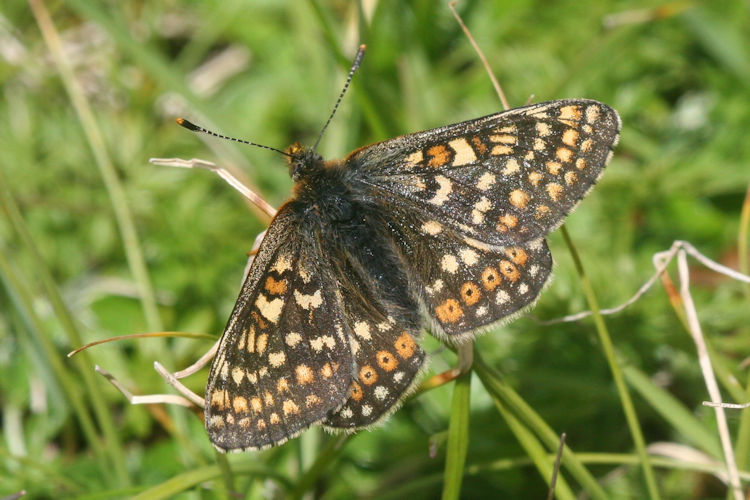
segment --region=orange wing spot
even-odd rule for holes
[[[241,396],[238,396],[233,399],[233,406],[234,412],[238,414],[241,413],[245,413],[249,412],[249,409],[247,399]]]
[[[511,192],[509,196],[509,200],[512,205],[516,207],[521,209],[525,208],[530,198],[528,193],[520,189],[516,189]]]
[[[581,151],[585,152],[589,152],[592,149],[593,145],[593,141],[590,139],[585,139],[581,144]]]
[[[440,167],[450,162],[452,155],[449,149],[444,145],[440,144],[431,147],[426,150],[426,154],[430,158],[427,163],[430,167]]]
[[[546,190],[550,198],[554,201],[558,201],[560,197],[563,192],[563,188],[560,184],[554,183],[550,183],[546,185]]]
[[[577,181],[577,176],[574,172],[570,171],[565,173],[564,178],[566,184],[570,186],[571,185],[575,184]],[[579,161],[581,160],[580,158]]]
[[[333,371],[331,367],[330,363],[325,363],[321,369],[320,371],[321,375],[325,378],[329,378],[333,375]]]
[[[251,320],[252,318],[252,323],[255,324],[262,330],[268,327],[268,324],[257,311],[252,311],[250,314]]]
[[[299,414],[299,408],[295,402],[289,399],[288,399],[283,402],[282,407],[285,416],[292,414]]]
[[[393,370],[398,366],[398,362],[394,356],[390,352],[385,350],[380,350],[376,355],[376,359],[378,364],[384,371],[389,372]]]
[[[577,106],[572,105],[566,106],[560,109],[559,119],[564,120],[575,120],[577,121],[581,119],[581,109]]]
[[[284,392],[289,390],[288,380],[284,377],[282,377],[278,379],[277,384],[277,392],[280,393]]]
[[[576,161],[575,165],[577,169],[582,170],[585,168],[586,168],[586,161],[582,158],[578,158]]]
[[[258,397],[252,397],[250,401],[250,405],[252,409],[255,413],[259,413],[262,412],[263,407],[261,399]]]
[[[310,408],[311,407],[315,405],[320,404],[321,400],[317,395],[312,394],[307,396],[306,395],[305,403],[306,407]]]
[[[485,154],[487,151],[487,147],[482,141],[480,137],[476,136],[474,136],[471,140],[472,143],[475,148],[480,155]]]
[[[376,371],[372,366],[366,365],[361,368],[359,372],[359,379],[362,383],[366,385],[370,385],[374,383],[378,380],[378,375]]]
[[[280,418],[278,414],[274,412],[269,417],[269,422],[273,425],[280,423]]]
[[[439,306],[435,308],[435,312],[439,320],[444,323],[457,323],[463,316],[463,312],[458,301],[451,299],[447,299]]]
[[[536,208],[536,213],[535,215],[537,219],[541,219],[548,215],[551,211],[551,210],[548,206],[544,205],[541,205]]]
[[[297,382],[301,385],[304,385],[313,382],[314,378],[313,370],[306,365],[302,364],[297,366],[295,371],[296,373]]]
[[[498,223],[495,228],[498,232],[507,232],[511,229],[516,227],[518,220],[516,216],[508,214],[498,217]]]
[[[210,406],[216,408],[220,411],[222,411],[226,408],[228,401],[228,393],[224,390],[216,390],[211,394],[210,401],[211,401]]]
[[[465,304],[470,306],[476,304],[480,300],[481,296],[480,290],[478,286],[472,282],[465,282],[462,286],[460,292],[462,300]]]
[[[270,294],[275,295],[281,295],[287,292],[287,280],[283,279],[279,280],[278,281],[271,276],[268,276],[265,284],[265,288]]]
[[[547,162],[546,163],[546,167],[549,172],[553,175],[557,175],[562,167],[561,163],[554,161],[549,161]]]
[[[242,428],[246,430],[249,429],[251,423],[251,419],[246,417],[244,418],[243,418],[238,421],[238,425]]]
[[[394,345],[398,355],[403,359],[407,359],[413,356],[417,348],[417,345],[411,335],[406,332],[403,332],[396,341]]]
[[[561,147],[556,150],[556,157],[561,161],[564,163],[570,162],[573,155],[573,152],[570,148]]]
[[[527,252],[521,248],[514,247],[505,250],[505,254],[510,258],[512,262],[522,267],[525,266],[529,258]]]
[[[502,281],[501,277],[497,270],[492,267],[487,267],[483,272],[481,277],[483,286],[487,291],[491,291],[495,289]]]
[[[562,137],[562,142],[567,145],[573,147],[576,145],[579,136],[579,132],[572,128],[568,128],[563,132]]]
[[[360,401],[363,397],[364,395],[361,386],[355,381],[351,383],[350,396],[354,401]]]
[[[516,282],[520,277],[520,272],[515,265],[511,262],[506,260],[502,260],[499,265],[500,272],[511,282]]]

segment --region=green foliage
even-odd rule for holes
[[[724,498],[727,490],[713,475],[717,467],[661,458],[644,468],[634,442],[634,424],[648,444],[667,440],[692,447],[722,461],[714,412],[700,404],[708,398],[691,339],[659,286],[619,315],[604,318],[615,356],[603,356],[600,334],[591,319],[548,327],[524,317],[478,339],[474,380],[439,387],[413,398],[381,428],[342,439],[313,430],[279,448],[217,458],[197,417],[181,407],[133,406],[92,368],[96,363],[114,374],[134,394],[171,392],[152,367],[156,359],[173,371],[189,365],[211,346],[195,338],[143,339],[99,346],[70,360],[64,354],[86,342],[154,329],[220,334],[236,297],[248,250],[268,222],[216,176],[206,172],[151,166],[148,157],[204,158],[231,169],[278,207],[291,187],[283,159],[271,152],[193,135],[173,124],[180,115],[224,133],[281,148],[295,141],[312,144],[338,93],[357,44],[368,43],[365,61],[319,148],[326,158],[337,158],[368,142],[497,112],[501,107],[482,65],[444,2],[431,0],[356,2],[207,1],[203,2],[69,2],[47,4],[62,44],[62,62],[51,55],[31,10],[22,1],[2,4],[0,85],[0,395],[3,433],[0,444],[0,497],[25,489],[32,498],[75,497],[212,498],[285,496],[435,498],[444,490],[464,498],[545,498],[559,433],[568,433],[557,497],[636,498],[655,496],[643,476],[651,470],[662,498]],[[465,0],[456,6],[487,56],[512,105],[555,98],[584,97],[601,100],[619,111],[624,123],[621,143],[603,179],[566,224],[600,305],[606,307],[625,301],[652,273],[651,255],[681,238],[712,258],[737,269],[741,208],[750,177],[750,12],[743,2],[669,3],[656,12],[628,1],[518,2]],[[747,370],[740,365],[750,343],[750,297],[742,286],[694,266],[692,282],[694,296],[726,401],[747,401]],[[551,235],[550,247],[557,260],[556,277],[532,314],[551,319],[590,307],[560,232]],[[750,470],[750,419],[730,409],[729,422],[741,469]],[[456,357],[433,339],[424,340],[434,374],[453,367]],[[610,370],[617,358],[634,407],[626,411]],[[202,394],[206,369],[184,381],[188,387]],[[632,22],[608,26],[604,20],[628,11]],[[467,414],[456,401],[471,401]]]

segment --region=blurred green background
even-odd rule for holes
[[[366,58],[319,149],[334,159],[363,144],[488,114],[502,109],[484,69],[445,3],[432,0],[347,2],[207,1],[130,2],[71,0],[44,3],[58,37],[46,43],[30,5],[18,0],[0,5],[0,284],[0,420],[0,497],[25,489],[32,498],[115,498],[145,492],[146,498],[264,498],[308,491],[308,498],[434,498],[463,472],[463,498],[545,498],[548,486],[514,425],[533,427],[518,411],[513,425],[497,411],[497,397],[475,376],[472,382],[467,466],[444,472],[453,383],[419,395],[380,428],[341,441],[315,429],[279,448],[217,458],[197,417],[184,407],[133,406],[92,368],[101,364],[135,394],[172,393],[151,366],[156,359],[173,372],[190,364],[210,347],[212,340],[189,338],[127,340],[96,347],[70,360],[64,355],[78,345],[116,335],[165,330],[219,335],[235,301],[249,249],[269,221],[214,174],[149,165],[149,157],[204,158],[229,168],[278,207],[292,187],[283,158],[274,153],[188,133],[173,123],[180,115],[223,133],[280,148],[296,141],[312,145],[338,94],[357,44],[368,43]],[[597,98],[620,111],[623,122],[622,140],[604,178],[566,223],[603,308],[623,302],[653,273],[652,254],[686,239],[711,258],[737,269],[743,262],[740,215],[750,179],[750,16],[747,2],[517,1],[465,1],[456,4],[513,104],[567,97]],[[609,498],[642,498],[648,495],[621,403],[592,321],[544,327],[527,317],[481,337],[476,346],[498,381],[517,392],[557,434],[567,432],[567,442]],[[606,319],[646,443],[674,442],[721,461],[714,411],[700,405],[708,397],[692,340],[659,285],[633,306]],[[691,267],[694,296],[726,401],[747,402],[747,357],[750,350],[750,289],[696,265]],[[549,237],[557,275],[532,314],[547,319],[587,309],[582,286],[559,231]],[[726,488],[716,476],[688,464],[656,460],[655,477],[662,498],[726,498]],[[728,417],[740,469],[750,470],[750,424],[734,409]],[[423,344],[431,356],[430,374],[452,368],[456,356],[428,337]],[[562,474],[573,493],[603,497],[564,466]],[[202,395],[206,368],[184,382]]]

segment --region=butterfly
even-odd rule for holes
[[[292,197],[281,207],[269,227],[245,279],[211,367],[206,390],[205,423],[211,443],[221,451],[261,449],[283,443],[314,424],[351,431],[369,427],[393,412],[417,380],[426,356],[418,342],[424,327],[443,341],[458,343],[514,317],[535,302],[551,272],[552,258],[544,237],[556,228],[598,180],[617,143],[621,124],[618,114],[607,105],[588,99],[565,99],[534,104],[459,123],[401,136],[357,149],[341,160],[326,161],[314,150],[295,144],[285,151],[294,185]]]

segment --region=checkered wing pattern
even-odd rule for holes
[[[620,120],[614,109],[596,101],[577,99],[552,101],[519,108],[462,123],[400,137],[357,150],[346,159],[348,165],[358,173],[357,179],[394,203],[412,207],[426,214],[430,220],[435,220],[465,235],[498,247],[513,246],[538,239],[557,227],[599,178],[618,139]]]
[[[351,385],[347,400],[342,407],[330,415],[322,424],[327,427],[353,430],[373,425],[396,410],[400,401],[416,379],[424,360],[425,354],[415,341],[419,328],[409,328],[396,322],[392,316],[385,317],[377,314],[356,301],[357,295],[343,291],[351,322],[352,334],[352,347],[357,367],[357,371]]]
[[[475,334],[477,329],[487,328],[501,321],[507,321],[535,301],[541,292],[551,272],[552,257],[543,238],[507,247],[495,247],[481,242],[417,213],[392,210],[390,218],[394,239],[414,284],[418,290],[429,316],[433,321],[433,334],[441,334],[453,341],[460,341]]]
[[[286,204],[271,224],[248,275],[224,333],[210,372],[206,393],[205,421],[210,439],[217,448],[224,450],[257,449],[279,444],[296,435],[309,426],[324,419],[329,412],[339,408],[348,395],[354,370],[354,362],[346,330],[347,322],[329,261],[320,257],[318,249],[303,242],[298,215]]]

